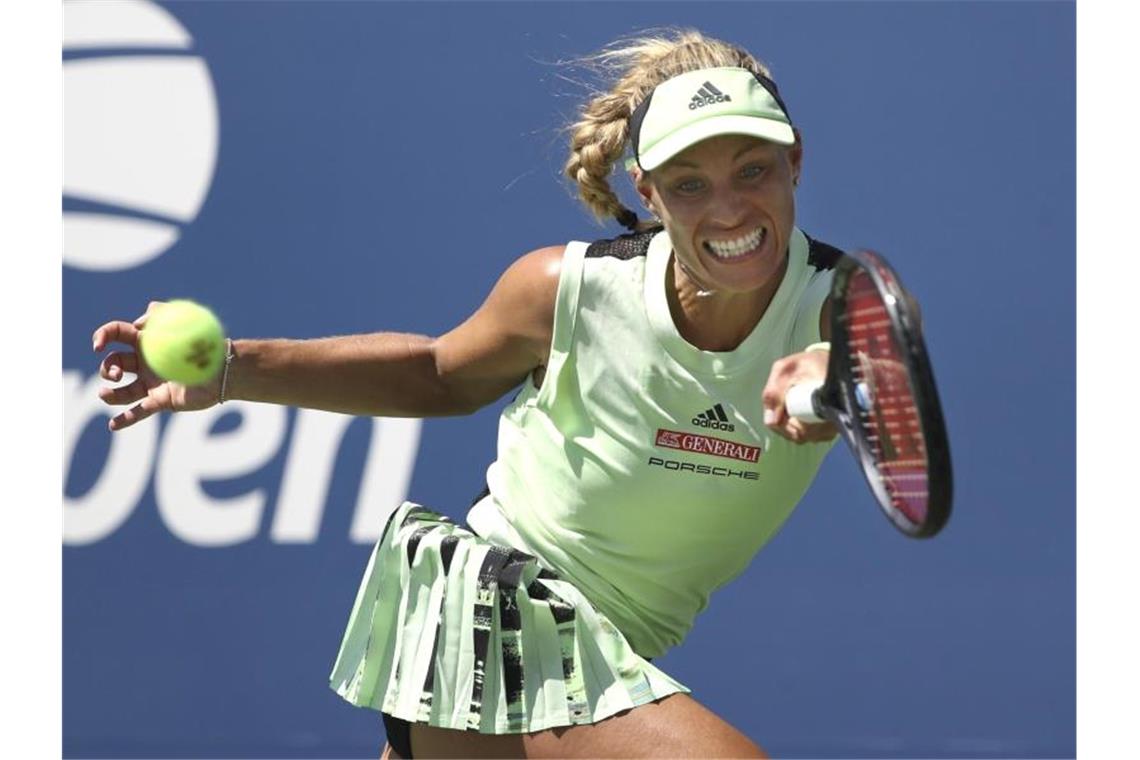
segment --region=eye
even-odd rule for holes
[[[743,179],[755,179],[763,175],[766,169],[765,164],[755,163],[751,163],[742,168],[739,173]]]
[[[690,178],[679,181],[674,184],[675,191],[684,194],[694,194],[699,192],[704,189],[705,185],[704,181],[696,178]]]

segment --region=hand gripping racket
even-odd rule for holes
[[[933,537],[946,523],[951,512],[952,476],[948,441],[933,374],[924,344],[916,306],[901,285],[896,274],[880,255],[864,250],[843,256],[836,266],[831,292],[831,349],[826,379],[822,383],[794,385],[785,396],[788,414],[807,422],[829,421],[836,425],[861,466],[866,479],[884,513],[899,530],[912,538]]]

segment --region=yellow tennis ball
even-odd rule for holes
[[[153,371],[162,378],[186,385],[201,385],[212,379],[220,369],[224,360],[225,348],[224,331],[216,316],[206,307],[189,300],[173,300],[155,308],[148,317],[140,333],[140,345],[142,356]]]

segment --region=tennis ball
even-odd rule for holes
[[[143,358],[153,371],[162,378],[190,386],[204,384],[213,378],[221,367],[224,359],[225,343],[223,328],[217,318],[208,308],[189,300],[173,300],[158,307],[148,316],[140,333],[140,347]]]

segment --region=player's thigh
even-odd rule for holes
[[[571,726],[522,735],[490,735],[436,728],[420,724],[412,725],[412,750],[414,758],[445,757],[494,758],[524,757],[529,758],[684,757],[720,757],[761,758],[768,757],[755,743],[688,695],[676,694],[616,715],[592,725]]]

